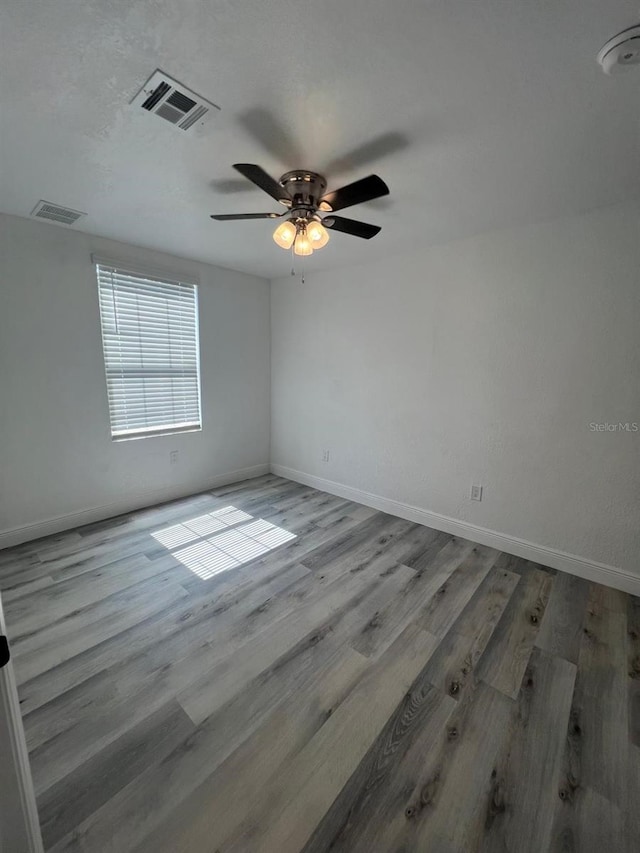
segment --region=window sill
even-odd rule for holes
[[[111,436],[113,442],[116,443],[151,438],[172,436],[187,433],[194,433],[203,431],[201,425],[196,427],[182,427],[174,429],[168,428],[161,431],[152,431],[118,435]]]

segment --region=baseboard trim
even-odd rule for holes
[[[121,500],[58,516],[23,526],[0,531],[0,549],[7,548],[73,528],[107,519],[125,513],[155,505],[163,502],[190,496],[221,486],[264,475],[270,473],[270,464],[265,463],[212,476],[200,482],[179,487],[171,486],[159,489],[147,490],[130,494]]]
[[[277,464],[271,464],[271,472],[277,475],[426,526],[431,527],[516,556],[575,575],[584,579],[606,585],[636,596],[640,595],[640,577],[618,568],[544,546],[411,505]]]

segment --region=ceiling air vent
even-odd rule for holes
[[[42,200],[41,199],[31,212],[31,216],[67,225],[72,225],[80,218],[88,214],[81,212]]]
[[[154,113],[177,127],[185,131],[197,124],[202,125],[214,111],[221,110],[218,106],[206,100],[170,77],[160,70],[156,70],[131,103],[149,112]]]

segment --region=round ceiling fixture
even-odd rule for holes
[[[623,31],[609,40],[598,53],[597,60],[607,75],[617,74],[627,70],[632,66],[640,64],[640,25],[636,25]]]

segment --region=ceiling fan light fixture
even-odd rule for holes
[[[315,250],[323,248],[329,242],[330,236],[325,227],[319,221],[312,221],[307,227],[306,231],[311,243],[313,249]]]
[[[295,225],[291,221],[287,220],[279,225],[273,233],[273,238],[277,245],[286,250],[290,249],[291,246],[296,238],[297,230]]]
[[[295,240],[294,249],[295,254],[299,256],[308,256],[313,254],[314,249],[311,241],[304,230],[301,230]]]
[[[292,249],[297,256],[310,256],[314,250],[323,248],[329,241],[330,235],[327,229],[367,240],[377,235],[382,230],[379,226],[335,215],[337,211],[388,195],[390,189],[379,176],[373,174],[325,194],[327,180],[318,173],[299,169],[284,173],[277,182],[257,164],[238,163],[233,165],[237,171],[277,202],[287,206],[289,210],[280,214],[273,212],[233,214],[212,214],[211,218],[218,221],[287,218],[273,233],[274,242],[284,250]],[[320,213],[327,213],[331,215],[321,217]]]

